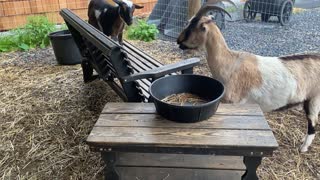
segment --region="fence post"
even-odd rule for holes
[[[188,19],[189,19],[196,14],[201,7],[201,0],[189,0],[188,5]]]

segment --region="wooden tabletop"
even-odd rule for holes
[[[208,120],[196,123],[176,123],[165,119],[158,115],[152,103],[108,103],[105,107],[87,139],[87,142],[93,150],[100,151],[140,152],[180,153],[195,154],[239,155],[248,156],[270,156],[274,150],[278,147],[278,145],[272,131],[264,117],[258,105],[242,105],[220,104],[216,114]]]

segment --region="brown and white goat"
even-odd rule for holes
[[[136,9],[140,9],[144,7],[139,5],[135,4],[128,0],[90,0],[88,8],[88,12],[89,24],[90,24],[115,40],[118,40],[121,45],[123,42],[122,38],[123,36],[123,31],[126,23],[129,26],[133,23],[133,14]]]
[[[191,20],[188,25],[181,33],[177,41],[181,49],[196,49],[204,47],[207,53],[207,61],[213,77],[223,82],[226,88],[226,92],[224,98],[225,102],[238,103],[256,103],[260,105],[261,109],[265,112],[276,110],[294,104],[304,104],[304,109],[307,115],[308,125],[307,135],[303,139],[303,143],[300,148],[300,152],[306,152],[311,144],[315,136],[315,127],[317,122],[320,109],[320,54],[314,54],[294,55],[279,57],[264,57],[245,52],[234,51],[229,49],[222,34],[212,18],[203,15],[210,9],[217,9],[222,10],[230,16],[225,10],[210,4],[203,7]]]

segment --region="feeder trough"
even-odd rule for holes
[[[174,75],[170,76],[164,77],[153,82],[150,88],[151,97],[155,105],[156,109],[159,114],[167,119],[178,122],[190,123],[205,120],[209,118],[214,115],[218,107],[220,100],[224,94],[224,85],[218,81],[212,78],[204,76],[196,75]],[[197,105],[176,105],[168,103],[162,100],[172,94],[189,93],[197,96],[203,99],[207,100],[206,103]]]

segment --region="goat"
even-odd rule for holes
[[[122,37],[123,39],[123,32],[125,24],[129,26],[133,23],[133,14],[136,9],[140,9],[144,7],[136,4],[135,4],[128,0],[112,0],[114,1],[108,0],[91,0],[88,6],[88,12],[89,24],[90,24],[101,31],[108,36],[115,40],[118,40],[121,45],[123,42]]]
[[[177,40],[178,45],[182,49],[198,49],[202,47],[206,50],[207,56],[207,62],[213,77],[219,80],[225,85],[226,89],[224,101],[232,103],[256,103],[260,105],[261,109],[265,112],[273,111],[292,104],[303,104],[306,115],[307,115],[308,125],[307,133],[300,148],[300,152],[306,152],[311,144],[315,136],[315,125],[317,124],[320,107],[320,54],[305,54],[276,57],[265,57],[245,52],[236,51],[229,49],[222,34],[212,18],[204,15],[209,10],[216,9],[224,11],[230,18],[230,14],[221,8],[211,4],[207,4],[201,8],[195,16],[190,20],[188,25],[180,34]]]

